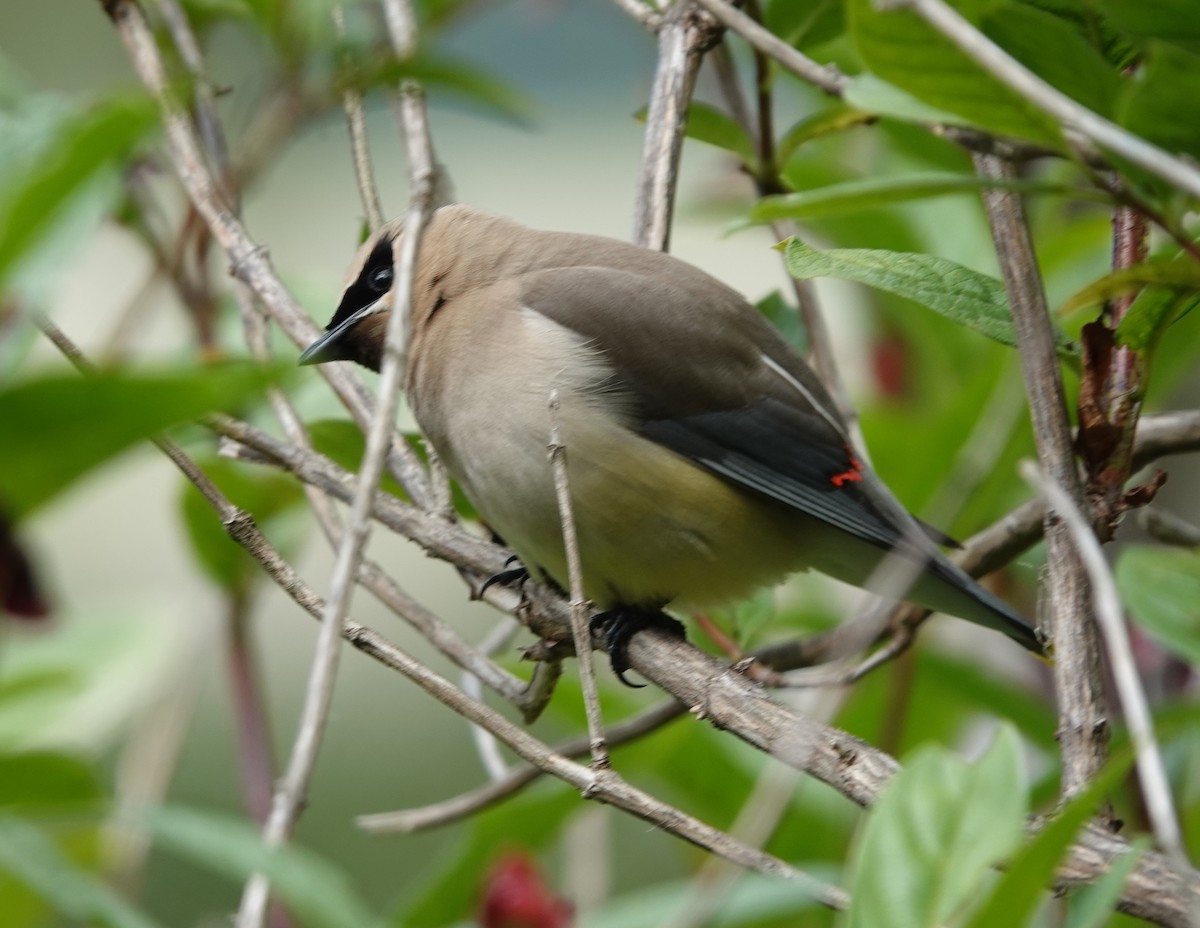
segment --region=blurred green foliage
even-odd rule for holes
[[[786,245],[791,273],[862,284],[869,379],[859,392],[861,419],[880,472],[910,507],[964,536],[1000,517],[1028,494],[1015,476],[1015,461],[1033,452],[1008,313],[967,155],[928,127],[950,122],[1012,137],[1062,157],[1032,162],[1015,188],[1028,196],[1042,267],[1068,358],[1080,327],[1114,294],[1140,291],[1117,335],[1145,357],[1150,403],[1165,402],[1195,366],[1196,271],[1190,249],[1195,200],[1118,161],[1116,187],[1159,221],[1153,262],[1110,275],[1108,232],[1114,185],[1100,189],[1053,119],[996,81],[911,11],[881,12],[871,0],[765,1],[764,23],[791,44],[851,75],[844,101],[829,101],[768,66],[760,89],[782,101],[769,151],[721,106],[699,100],[690,109],[689,136],[724,152],[771,196],[744,200],[736,225],[795,219],[803,234]],[[1056,799],[1055,714],[1047,688],[926,640],[919,648],[860,682],[838,703],[833,724],[896,753],[906,765],[870,815],[820,783],[801,782],[763,839],[768,850],[854,892],[853,909],[839,917],[814,906],[800,888],[743,875],[705,924],[748,927],[1046,925],[1046,884],[1062,852],[1105,792],[1136,832],[1144,829],[1140,798],[1118,762],[1032,841],[1024,837],[1025,817]],[[0,507],[22,527],[124,450],[217,408],[253,412],[278,372],[176,359],[168,373],[121,365],[86,378],[30,362],[31,312],[41,308],[47,284],[100,217],[145,231],[135,177],[158,153],[152,104],[124,93],[75,101],[35,90],[0,68]],[[109,885],[103,834],[114,818],[115,778],[106,758],[151,692],[128,658],[156,646],[147,628],[123,636],[65,629],[13,650],[0,665],[0,890],[6,927],[81,923],[141,927],[166,922]],[[175,855],[236,885],[264,869],[300,925],[465,925],[491,862],[509,843],[533,852],[562,880],[564,829],[583,805],[569,787],[548,780],[472,818],[401,892],[369,884],[327,847],[266,852],[252,826],[201,810],[165,806],[119,818]],[[984,34],[1058,90],[1172,152],[1200,157],[1196,104],[1200,92],[1200,0],[1140,4],[1114,0],[955,2]],[[247,41],[261,79],[230,91],[248,125],[283,97],[304,102],[291,132],[334,107],[347,87],[373,92],[409,77],[480,103],[497,118],[524,120],[530,107],[515,90],[442,50],[443,30],[480,13],[464,0],[431,0],[419,6],[428,42],[412,60],[395,60],[371,15],[353,15],[345,40],[330,28],[326,0],[188,0],[183,5],[204,46],[234,32]],[[762,755],[689,717],[615,752],[623,775],[706,822],[729,829],[763,777]],[[579,917],[590,928],[664,924],[707,887],[701,852],[628,823],[614,823],[614,883],[603,905]],[[1133,546],[1119,554],[1116,579],[1132,620],[1190,672],[1200,660],[1200,563],[1196,551]],[[196,456],[219,488],[288,552],[299,544],[302,493],[292,480],[203,452]],[[185,488],[181,511],[197,567],[229,598],[244,599],[261,576],[196,491]],[[1167,692],[1156,712],[1188,842],[1200,842],[1200,751],[1188,733],[1198,714],[1193,690]],[[828,623],[830,610],[814,596],[801,603],[755,601],[741,608],[737,640],[745,646]],[[1123,924],[1111,907],[1139,846],[1096,885],[1062,902],[1070,928]],[[362,457],[362,435],[346,422],[313,421],[314,446],[351,470]],[[583,729],[578,692],[565,682],[537,730],[549,740]],[[761,306],[797,345],[807,335],[778,293]],[[643,703],[618,689],[604,692],[607,718],[626,717]],[[1004,571],[1012,599],[1033,605],[1031,570]],[[955,752],[987,729],[993,746],[969,764]],[[191,89],[164,33],[160,38],[182,89]]]

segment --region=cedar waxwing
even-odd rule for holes
[[[406,378],[407,400],[424,434],[492,529],[517,553],[526,569],[567,587],[566,559],[548,449],[551,393],[555,391],[586,595],[608,620],[609,650],[618,675],[628,666],[623,647],[637,629],[661,622],[661,607],[703,608],[734,601],[797,570],[812,568],[861,587],[889,551],[916,565],[916,579],[903,597],[1002,632],[1033,652],[1044,653],[1038,634],[1022,617],[948,561],[934,545],[947,540],[914,519],[855,454],[843,422],[825,389],[791,346],[745,299],[704,272],[667,254],[596,236],[536,231],[459,204],[437,209],[424,231],[414,280]],[[348,359],[379,370],[401,227],[392,222],[364,243],[328,331],[301,355],[302,364]]]

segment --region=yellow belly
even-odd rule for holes
[[[729,485],[676,453],[632,433],[609,417],[596,417],[584,428],[564,428],[569,483],[583,569],[585,594],[600,609],[618,604],[669,603],[698,609],[731,602],[806,565],[805,518]],[[495,530],[508,542],[532,571],[543,570],[566,590],[568,585],[565,556],[553,488],[552,473],[544,451],[528,455],[521,473],[503,487],[491,485],[494,474],[465,476],[464,488]]]

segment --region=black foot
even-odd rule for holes
[[[529,578],[529,572],[523,565],[504,570],[488,578],[481,586],[478,594],[480,598],[491,586],[499,584],[506,587],[515,585],[523,582]],[[519,559],[514,555],[507,560],[506,565],[515,563]]]
[[[593,632],[603,631],[605,648],[609,655],[613,672],[622,683],[633,688],[640,688],[645,685],[632,683],[623,676],[630,668],[628,657],[628,645],[633,635],[642,630],[652,628],[682,639],[686,637],[683,625],[657,608],[649,607],[622,606],[595,615],[590,623]]]

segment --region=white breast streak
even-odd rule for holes
[[[763,354],[759,356],[767,366],[774,371],[801,394],[806,400],[849,445],[849,440],[844,428],[835,415],[820,403],[810,390],[770,357]]]

